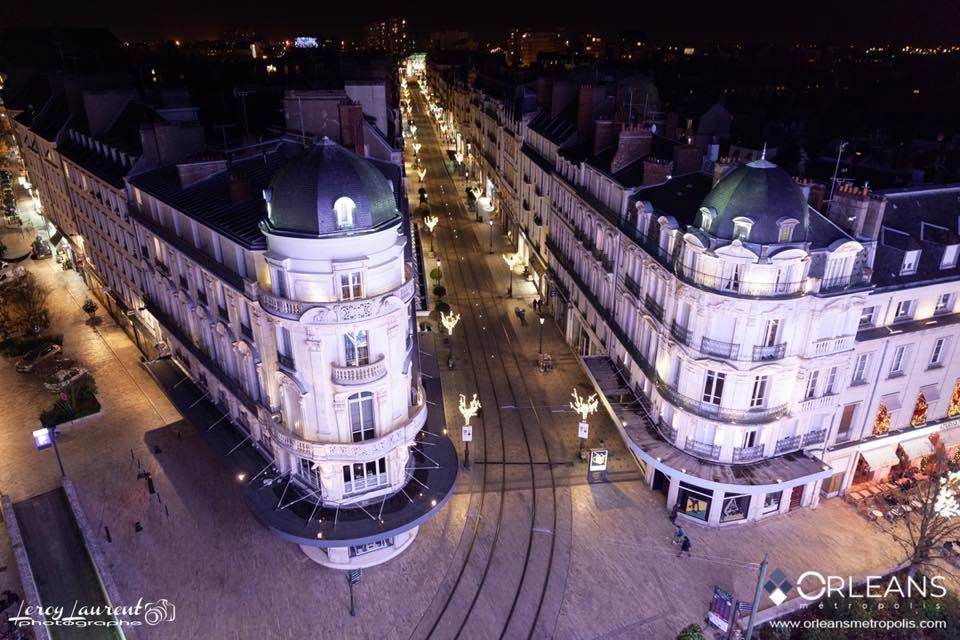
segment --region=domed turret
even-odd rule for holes
[[[293,158],[277,172],[264,195],[268,203],[268,214],[264,224],[266,232],[282,235],[307,236],[347,235],[381,228],[397,221],[400,217],[393,191],[387,178],[370,162],[325,137],[321,144],[304,151]]]
[[[768,244],[804,240],[809,224],[808,206],[803,192],[789,174],[764,158],[738,167],[723,177],[707,195],[702,204],[697,223],[705,232],[721,240],[731,240],[739,238],[747,243]]]

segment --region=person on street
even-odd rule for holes
[[[673,544],[678,545],[676,544],[681,544],[686,535],[684,530],[681,525],[677,525],[675,531],[674,535]]]
[[[684,552],[686,552],[688,557],[692,557],[691,552],[691,543],[688,537],[684,535],[680,550],[677,555],[677,557],[681,557]]]

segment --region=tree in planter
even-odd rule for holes
[[[441,285],[436,285],[433,290],[434,296],[439,299],[442,299],[446,294],[446,288]]]
[[[89,315],[91,321],[93,321],[95,317],[98,306],[91,298],[86,298],[82,306],[82,310]]]
[[[41,331],[49,326],[49,318],[46,303],[50,290],[39,283],[34,274],[27,272],[21,277],[5,286],[0,292],[0,324],[5,332],[11,335],[38,335]]]
[[[49,427],[81,417],[95,413],[101,408],[96,398],[97,388],[94,380],[90,375],[86,375],[60,392],[58,401],[51,408],[40,413],[39,418],[42,424]]]
[[[451,310],[450,306],[445,302],[441,300],[436,303],[435,307],[435,311],[440,315],[449,313]]]
[[[443,275],[442,271],[438,263],[438,266],[434,268],[430,271],[429,276],[435,282],[435,286],[439,286]]]
[[[681,630],[675,640],[706,640],[706,636],[704,635],[703,630],[698,624],[691,624]]]

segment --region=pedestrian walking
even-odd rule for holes
[[[673,544],[678,545],[676,544],[681,544],[686,535],[684,530],[681,525],[677,525],[675,531],[673,540]]]
[[[676,524],[676,521],[679,510],[679,501],[674,504],[669,517],[671,523]]]
[[[688,537],[684,535],[680,550],[677,555],[677,557],[681,557],[684,552],[686,552],[688,557],[692,557],[691,552],[691,543]]]

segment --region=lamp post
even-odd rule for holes
[[[454,315],[452,310],[446,314],[441,312],[440,317],[441,324],[446,330],[449,336],[447,340],[448,348],[448,368],[453,369],[452,344],[449,339],[452,338],[453,330],[456,325],[461,319],[461,315],[458,313]]]
[[[507,292],[507,297],[512,299],[513,277],[514,269],[519,262],[520,259],[519,254],[514,253],[510,255],[504,255],[503,257],[509,268],[510,276],[510,283]]]
[[[545,319],[542,315],[539,319],[539,354],[543,355],[543,345],[542,347],[543,339],[543,328],[545,321]]]
[[[32,435],[37,449],[41,450],[52,446],[54,450],[62,478],[66,476],[60,453],[56,441],[56,431],[55,427],[44,427],[33,431]]]
[[[424,179],[426,174],[426,169],[423,167],[421,167],[417,169],[417,174],[419,178],[420,183],[422,183]]]
[[[431,241],[430,250],[432,254],[434,251],[434,229],[439,222],[439,218],[433,215],[429,215],[424,218],[424,223],[427,227],[430,232]]]
[[[587,420],[589,416],[597,410],[599,402],[595,393],[585,399],[579,396],[578,390],[574,389],[572,393],[573,400],[569,405],[580,417],[580,421],[578,427],[578,436],[580,440],[579,453],[579,457],[581,460],[585,459],[585,442],[589,434],[589,426]]]
[[[464,394],[459,394],[459,403],[458,408],[465,421],[462,431],[462,438],[464,442],[464,459],[463,466],[466,470],[470,468],[469,452],[469,442],[472,441],[472,429],[469,424],[471,418],[475,416],[481,407],[481,404],[476,393],[474,393],[472,399],[468,405]]]
[[[491,255],[494,253],[493,248],[493,228],[494,224],[492,218],[488,220],[489,228],[489,252]]]

